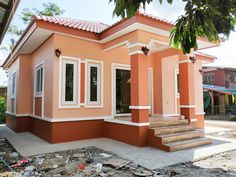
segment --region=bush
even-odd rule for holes
[[[6,119],[5,115],[6,107],[6,98],[2,97],[0,97],[0,124],[5,124],[5,119]]]
[[[236,121],[236,116],[231,116],[230,119],[232,121]]]

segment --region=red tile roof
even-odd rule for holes
[[[99,33],[104,32],[104,31],[109,29],[117,24],[125,20],[121,20],[109,26],[109,25],[99,22],[95,21],[91,21],[75,19],[58,17],[54,17],[38,15],[37,16],[33,16],[33,19],[46,21],[49,22],[65,26],[77,29],[95,33]],[[174,25],[174,23],[170,21],[160,18],[156,16],[151,15],[144,12],[139,11],[138,14],[145,16],[149,18],[155,19],[155,20],[163,22],[170,25]]]
[[[49,22],[65,26],[72,28],[73,28],[77,29],[91,32],[96,33],[100,33],[106,29],[110,26],[103,23],[94,21],[90,21],[84,20],[74,19],[58,17],[53,17],[45,16],[37,15],[39,16],[34,16],[33,19],[46,21]]]

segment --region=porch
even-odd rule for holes
[[[182,119],[179,117],[174,117],[152,116],[148,116],[149,123],[136,123],[132,122],[132,116],[125,116],[123,117],[118,117],[111,119],[103,120],[108,123],[111,123],[106,127],[109,131],[109,127],[112,126],[114,131],[126,131],[127,129],[126,135],[122,137],[122,133],[120,133],[120,137],[114,136],[114,133],[110,135],[110,138],[115,139],[122,141],[126,139],[130,142],[130,139],[126,138],[130,136],[127,134],[132,134],[132,130],[135,126],[139,127],[135,129],[140,129],[141,134],[138,133],[135,138],[138,140],[143,138],[147,140],[147,145],[153,147],[169,152],[176,151],[196,147],[204,145],[211,144],[213,140],[206,138],[204,133],[204,129],[198,129],[196,126],[190,125],[188,119]],[[117,125],[119,128],[116,130]],[[126,127],[126,129],[123,128]],[[146,126],[146,131],[145,129]]]

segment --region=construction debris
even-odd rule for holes
[[[13,172],[9,169],[7,168],[1,169],[0,177],[3,173],[8,174],[13,174],[14,171],[24,177],[39,176],[61,177],[64,176],[98,176],[103,177],[114,176],[118,177],[123,176],[148,176],[153,173],[146,169],[128,160],[119,157],[92,146],[79,149],[65,151],[38,155],[25,158],[20,155],[10,144],[7,140],[1,141],[3,146],[5,143],[5,147],[2,148],[6,150],[6,153],[0,153],[3,157],[13,170]]]
[[[149,177],[183,177],[187,176],[202,177],[209,177],[213,176],[224,177],[231,177],[236,176],[236,151],[228,152],[212,156],[212,157],[194,162],[182,163],[154,170],[149,170],[137,164],[126,159],[121,158],[115,155],[93,146],[77,149],[52,153],[44,154],[28,157],[22,157],[10,144],[7,140],[0,140],[0,160],[0,177],[39,177],[43,176],[52,177],[65,177],[69,176],[88,177],[92,176],[101,177]]]

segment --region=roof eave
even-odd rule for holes
[[[5,20],[3,24],[4,28],[3,27],[2,34],[0,36],[0,44],[1,44],[7,30],[14,15],[15,11],[17,8],[19,4],[20,0],[16,0],[14,1],[10,1],[11,3],[9,5],[9,9],[8,9],[4,18],[5,18]]]

